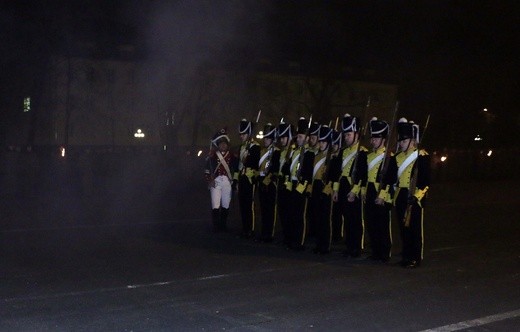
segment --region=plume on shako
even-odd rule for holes
[[[278,136],[281,137],[288,137],[289,141],[292,140],[292,134],[293,136],[292,129],[293,131],[292,125],[284,122],[283,122],[279,124],[278,129]]]
[[[346,113],[342,119],[342,130],[344,133],[349,132],[357,132],[360,130],[359,126],[359,122],[360,122],[358,117],[352,116],[350,114]]]
[[[370,133],[371,137],[376,138],[386,138],[388,135],[389,130],[389,126],[387,122],[378,119],[377,117],[373,117],[370,121],[369,123]]]
[[[227,134],[227,132],[225,128],[221,128],[213,137],[212,140],[212,144],[218,147],[218,144],[223,141],[224,141],[228,143],[230,142],[230,140]]]
[[[264,127],[263,134],[263,138],[267,138],[274,139],[276,135],[276,127],[275,125],[274,127],[272,123],[267,123]]]
[[[239,128],[239,134],[246,134],[250,135],[252,134],[253,126],[252,122],[247,120],[248,119],[243,119],[240,121]]]
[[[308,131],[308,120],[303,117],[300,117],[299,121],[298,119],[297,130],[297,134],[304,134],[306,135]]]
[[[413,121],[409,121],[405,118],[404,117],[398,120],[400,121],[397,124],[398,137],[398,141],[401,141],[407,139],[415,139],[419,144],[419,125],[415,124]]]
[[[321,125],[323,126],[320,126],[318,136],[318,141],[325,141],[330,143],[332,140],[332,129],[329,127],[325,125]]]

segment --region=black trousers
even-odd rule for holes
[[[238,194],[242,224],[242,235],[248,237],[252,236],[255,230],[255,213],[254,198],[255,184],[250,182],[247,176],[241,175],[239,178],[238,187],[239,185]]]
[[[330,251],[332,236],[332,230],[331,211],[332,205],[331,196],[323,193],[324,184],[321,180],[313,181],[313,187],[312,194],[310,198],[310,204],[312,207],[313,219],[315,222],[316,251],[320,253],[327,253]]]
[[[391,236],[391,205],[386,203],[383,206],[375,204],[375,200],[377,196],[374,185],[372,183],[368,185],[365,206],[365,219],[367,227],[367,230],[370,242],[371,254],[375,259],[389,259],[391,256],[391,247],[392,243]]]
[[[298,249],[302,248],[305,244],[307,223],[306,217],[307,203],[307,196],[304,191],[304,193],[299,193],[296,189],[298,181],[293,181],[293,188],[290,194],[291,210],[290,218],[291,238],[291,247]]]
[[[338,241],[343,238],[344,232],[344,224],[342,211],[342,207],[340,203],[341,202],[333,202],[332,205],[332,213],[331,217],[332,223],[332,237],[333,241]]]
[[[285,185],[281,179],[277,189],[278,190],[277,197],[277,208],[279,219],[281,223],[283,238],[283,242],[286,246],[291,244],[291,238],[290,215],[291,211],[290,210],[291,207],[290,202],[291,192],[286,189]]]
[[[399,224],[402,242],[402,257],[403,261],[414,261],[421,262],[423,258],[423,209],[416,203],[412,204],[410,223],[408,227],[405,227],[404,222],[405,213],[407,208],[408,196],[408,188],[400,188],[396,201],[396,214]]]
[[[350,185],[345,177],[340,178],[340,189],[338,195],[339,202],[342,204],[342,213],[344,222],[346,253],[351,256],[356,257],[360,255],[363,248],[363,242],[364,228],[362,210],[362,201],[357,196],[353,202],[348,202],[347,197],[348,192],[350,192]]]
[[[261,230],[261,239],[265,241],[272,241],[274,234],[275,227],[277,214],[276,208],[277,192],[277,187],[275,182],[270,182],[267,186],[262,183],[263,177],[259,177],[259,196],[261,216],[262,229]]]

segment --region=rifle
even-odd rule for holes
[[[357,168],[359,152],[361,147],[361,141],[364,137],[366,133],[366,125],[361,128],[360,132],[362,132],[361,137],[358,137],[358,144],[357,149],[355,154],[355,158],[352,167],[352,184],[350,185],[354,185],[357,181],[356,182],[357,172]],[[364,120],[366,119],[370,105],[371,98],[369,95],[365,109],[364,116]]]
[[[253,138],[253,133],[251,129],[251,133],[245,143],[245,151],[248,152],[251,146]],[[258,111],[255,124],[257,124],[259,120],[261,113],[261,109],[258,110],[260,111]],[[244,166],[247,159],[248,154],[246,154],[245,157],[241,161]],[[239,152],[240,154],[240,151]]]
[[[298,160],[296,176],[299,182],[300,180],[301,182],[301,166],[302,166],[305,149],[305,142],[300,148],[299,160]],[[308,128],[309,130],[312,122],[312,116],[311,114],[308,125]],[[307,138],[307,133],[306,136]]]
[[[417,188],[418,172],[419,174],[418,165],[418,161],[420,150],[420,143],[424,138],[425,133],[429,123],[430,115],[428,115],[424,128],[423,132],[422,139],[420,138],[417,142],[417,152],[418,154],[417,159],[412,167],[412,175],[410,179],[409,189],[408,194],[408,200],[404,218],[404,226],[409,227],[410,225],[411,213],[413,205],[412,197],[414,197]]]
[[[266,164],[264,172],[265,172],[266,176],[269,171],[271,164],[272,155],[273,155],[275,147],[277,143],[278,137],[278,131],[276,127],[275,126],[274,138],[269,148]],[[283,121],[283,117],[280,122],[281,124]]]
[[[390,150],[389,152],[389,144],[391,140],[392,131],[391,129],[395,122],[396,115],[398,111],[399,105],[399,101],[396,101],[392,118],[392,122],[390,122],[389,127],[387,138],[385,146],[385,150],[383,158],[381,164],[381,170],[379,174],[378,175],[377,182],[381,184],[381,185],[388,168]]]

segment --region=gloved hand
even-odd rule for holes
[[[271,174],[268,175],[263,178],[262,182],[265,186],[269,186],[269,185],[271,182]]]
[[[247,168],[245,172],[245,174],[247,177],[250,183],[253,184],[253,183],[255,176],[255,170],[251,169],[252,168]]]
[[[322,192],[328,196],[330,196],[332,193],[332,186],[330,182],[323,188]]]
[[[298,183],[296,187],[296,191],[301,194],[304,192],[307,186],[307,181],[303,182],[305,183]]]

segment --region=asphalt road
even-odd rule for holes
[[[341,256],[342,244],[336,244],[331,255],[318,256],[309,251],[299,252],[288,251],[278,244],[262,244],[236,238],[240,224],[234,211],[231,222],[231,233],[209,233],[209,200],[202,188],[173,194],[161,203],[161,213],[149,205],[151,199],[134,199],[132,204],[99,207],[103,200],[82,202],[61,197],[29,202],[4,202],[0,249],[0,331],[154,331],[185,330],[206,331],[227,330],[250,331],[288,330],[338,331],[450,331],[464,329],[471,331],[520,331],[520,183],[488,182],[434,184],[425,218],[425,262],[419,269],[410,270],[394,265],[399,259],[399,237],[395,233],[392,263],[384,265],[362,260],[348,260]],[[65,213],[72,204],[82,214]]]

